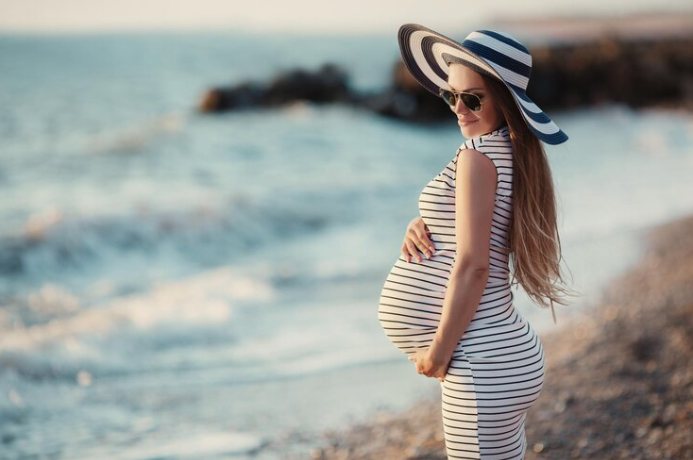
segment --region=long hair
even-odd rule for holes
[[[557,209],[553,178],[547,156],[541,141],[528,127],[507,87],[495,78],[482,74],[488,90],[508,125],[513,149],[513,181],[512,190],[513,213],[509,233],[509,252],[513,266],[513,277],[510,284],[520,284],[531,299],[541,308],[550,307],[554,323],[556,323],[554,304],[568,305],[561,296],[580,294],[566,287],[560,268],[560,263],[562,259],[560,238],[557,223]]]

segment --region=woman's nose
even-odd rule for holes
[[[470,112],[470,109],[463,103],[461,99],[457,98],[454,108],[454,112],[458,114],[465,115],[469,112]]]

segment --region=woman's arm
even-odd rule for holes
[[[436,364],[448,363],[459,341],[474,316],[488,279],[489,271],[490,244],[497,180],[497,172],[492,160],[479,151],[472,149],[464,149],[459,154],[456,169],[456,194],[455,205],[456,217],[455,228],[457,249],[455,264],[452,270],[443,305],[442,317],[429,351],[429,358]]]

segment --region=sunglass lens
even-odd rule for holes
[[[458,95],[467,108],[476,112],[481,110],[481,102],[478,96],[470,93],[463,93]],[[457,103],[457,99],[456,94],[450,91],[440,89],[440,95],[445,102],[449,105],[454,107]]]
[[[460,96],[465,106],[474,111],[480,111],[481,107],[480,99],[476,95],[472,94],[461,94]]]
[[[456,102],[456,98],[454,94],[454,93],[451,92],[446,90],[441,90],[440,94],[443,99],[447,103],[452,106],[454,106]]]

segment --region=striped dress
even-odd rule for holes
[[[424,187],[419,198],[419,212],[431,234],[435,249],[430,259],[408,262],[400,255],[388,275],[381,292],[378,311],[379,322],[392,343],[407,355],[429,347],[439,323],[447,286],[456,255],[455,220],[455,173],[459,153],[464,149],[476,149],[492,160],[497,169],[498,177],[490,243],[490,268],[488,280],[474,316],[458,343],[441,386],[444,435],[447,454],[449,459],[522,460],[526,451],[525,422],[527,411],[539,397],[544,381],[544,354],[541,342],[531,326],[514,306],[511,288],[507,239],[512,212],[513,155],[508,125],[496,130],[470,139],[462,144],[446,167]]]

